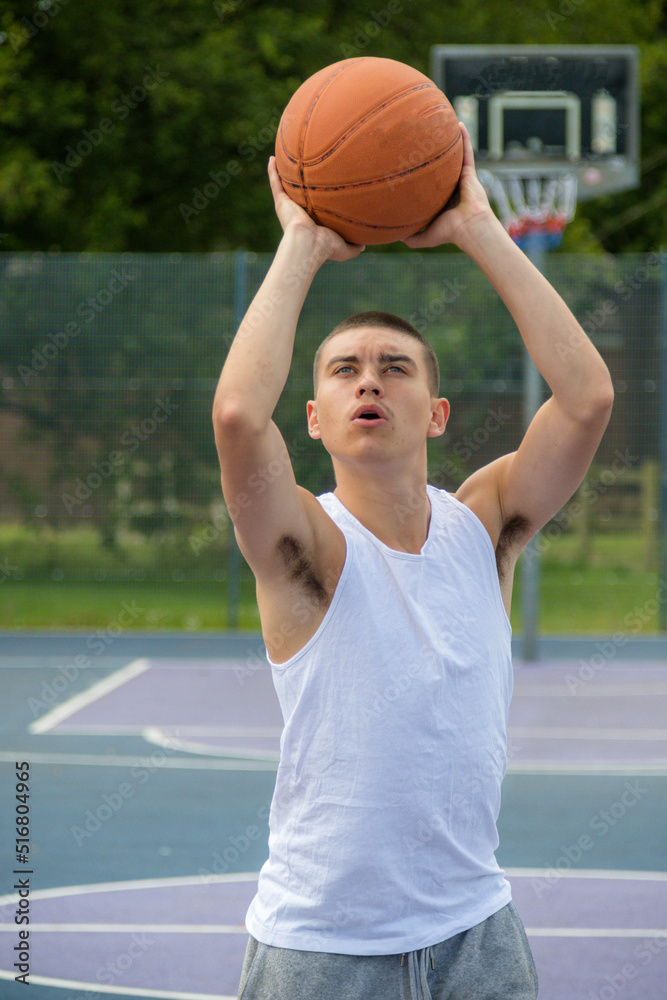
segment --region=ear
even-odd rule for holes
[[[437,437],[442,435],[446,428],[450,412],[450,404],[446,398],[440,398],[435,400],[432,410],[431,420],[427,434],[428,437]]]
[[[321,436],[319,426],[316,402],[310,399],[307,403],[307,414],[308,432],[311,438],[316,439],[320,439]]]

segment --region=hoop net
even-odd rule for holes
[[[494,201],[503,224],[514,241],[523,249],[532,238],[537,240],[542,249],[553,249],[560,244],[565,226],[574,216],[577,199],[577,177],[575,173],[562,173],[550,176],[497,175],[484,170],[479,175],[489,195]]]

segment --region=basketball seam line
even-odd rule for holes
[[[315,106],[321,95],[319,93],[305,117],[299,142],[298,159],[291,155],[288,151],[281,133],[282,144],[287,160],[294,164],[298,164],[301,177],[304,164],[311,167],[322,163],[340,148],[351,136],[375,117],[380,112],[386,108],[391,106],[401,99],[423,90],[433,89],[436,94],[440,93],[434,84],[423,83],[409,88],[400,92],[376,107],[364,117],[360,119],[346,132],[339,138],[335,145],[329,148],[326,152],[314,159],[304,160],[303,147],[308,124]]]
[[[358,219],[354,219],[344,215],[331,209],[326,209],[325,214],[336,219],[356,225],[363,225],[364,229],[390,232],[403,230],[414,225],[417,227],[411,232],[417,232],[439,215],[444,207],[444,204],[438,211],[421,222],[413,223],[386,225],[365,222],[361,223]],[[327,224],[316,220],[319,225],[327,226]]]
[[[300,190],[303,192],[306,204],[305,210],[317,224],[321,224],[310,198],[308,188],[306,184],[304,172],[305,167],[303,153],[304,144],[309,122],[312,116],[314,110],[323,92],[337,76],[345,70],[348,66],[344,65],[331,74],[313,100],[304,119],[300,133],[299,139],[298,156],[299,154],[298,165],[299,175],[301,179],[301,185]],[[281,122],[281,138],[283,149],[287,152],[283,136],[282,121]],[[291,159],[288,154],[288,160]],[[294,187],[297,185],[290,185]]]
[[[444,157],[448,156],[461,140],[460,132],[447,149],[428,160],[424,161],[398,173],[390,175],[385,175],[367,180],[355,182],[350,184],[328,185],[309,185],[309,190],[319,192],[349,190],[371,185],[376,185],[385,181],[394,181],[398,179],[439,161]],[[293,189],[303,190],[298,183],[283,179],[282,182],[285,187],[289,187]]]

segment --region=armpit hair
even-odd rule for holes
[[[507,557],[517,541],[520,537],[528,532],[529,528],[529,522],[527,518],[522,515],[515,515],[504,524],[499,537],[495,552],[497,569],[499,577],[502,581],[504,577],[506,570]]]
[[[282,535],[277,544],[277,549],[283,561],[288,579],[300,585],[315,604],[326,605],[329,601],[328,593],[313,568],[312,562],[306,554],[304,545],[292,536]]]

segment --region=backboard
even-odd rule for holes
[[[633,188],[639,185],[639,119],[638,50],[633,46],[525,46],[458,46],[436,45],[431,50],[431,78],[450,100],[458,117],[468,128],[475,148],[478,171],[487,171],[496,177],[551,178],[576,176],[579,202]]]

